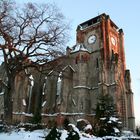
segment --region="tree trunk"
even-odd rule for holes
[[[4,99],[4,119],[5,123],[9,125],[12,124],[12,117],[13,107],[12,96],[14,89],[14,76],[10,76],[8,79],[8,81],[7,88],[5,88]]]
[[[39,79],[37,80],[39,80],[38,84],[38,88],[36,90],[35,102],[34,111],[33,123],[40,123],[41,121],[41,117],[42,103],[42,90],[43,86],[42,79],[42,74],[40,74]]]

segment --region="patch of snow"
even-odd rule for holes
[[[114,117],[109,117],[111,118],[108,120],[113,121],[115,122],[118,121],[118,118]]]
[[[51,117],[59,115],[57,114],[59,113],[49,114],[42,113],[41,116]]]
[[[86,130],[92,130],[92,126],[89,124],[83,129]]]
[[[48,73],[49,76],[52,72],[53,74],[53,70],[52,70]]]
[[[85,86],[75,86],[72,88],[76,89],[79,88],[90,89],[92,88]]]
[[[33,117],[33,114],[31,113],[25,113],[25,116],[32,117]]]
[[[74,99],[72,99],[73,104],[76,106],[76,103]]]
[[[34,79],[32,75],[29,76],[29,77],[31,85],[32,87],[34,84]]]
[[[61,82],[62,80],[62,72],[59,73],[58,81],[56,82]]]
[[[24,70],[26,75],[27,73],[28,75],[28,69],[25,68]]]
[[[42,107],[44,107],[46,103],[46,102],[45,100],[42,104]]]
[[[108,121],[107,123],[112,123],[112,121]]]
[[[0,140],[45,140],[45,135],[46,137],[50,130],[50,129],[39,130],[29,131],[25,131],[24,128],[20,128],[19,131],[15,130],[12,131],[8,133],[3,133],[5,132],[0,133]],[[101,138],[99,137],[95,137],[95,136],[84,133],[80,133],[79,130],[77,130],[76,126],[72,124],[69,124],[74,130],[75,131],[80,135],[80,140],[105,140],[109,139],[114,140],[123,140],[134,139],[139,140],[140,138],[140,137],[135,137],[134,135],[130,135],[131,134],[134,134],[130,131],[123,131],[124,134],[129,134],[129,135],[125,135],[124,135],[120,137],[106,136]],[[60,138],[60,140],[66,140],[66,139],[68,136],[68,132],[65,130],[60,130],[62,134]]]
[[[9,133],[0,133],[0,139],[3,140],[44,140],[44,134],[43,130],[36,130],[32,132],[28,131],[21,130],[18,132],[14,131]]]
[[[98,85],[102,85],[111,86],[113,86],[117,84],[114,82],[109,84],[102,82],[103,83],[99,82]]]
[[[78,44],[74,46],[73,47],[71,53],[76,53],[74,52],[82,51],[89,52],[88,49],[87,50],[83,44]]]
[[[57,91],[56,95],[60,96],[61,93],[62,81],[61,77],[58,77],[57,84]]]
[[[5,92],[2,92],[1,91],[0,96],[5,94],[3,93]]]
[[[118,128],[113,128],[115,133],[119,133],[120,132]]]
[[[126,137],[129,137],[134,135],[134,133],[130,131],[122,131],[122,135]]]
[[[82,133],[82,135],[81,140],[91,140],[96,139],[98,138],[94,136],[86,133]]]
[[[67,69],[69,66],[71,68],[73,72],[75,72],[74,68],[70,65],[68,65],[62,69],[62,71],[66,71],[64,70]]]
[[[43,95],[46,93],[44,92],[46,87],[46,82],[44,82],[43,86],[43,90],[42,95]]]
[[[103,140],[126,140],[128,139],[123,139],[119,137],[107,136],[103,137]]]
[[[33,114],[32,113],[28,114],[30,113],[20,112],[13,112],[13,114],[18,115],[23,115],[31,117],[33,117]]]
[[[94,27],[98,25],[99,23],[100,25],[100,21],[99,21],[95,23],[90,25],[90,26],[87,24],[81,25],[83,26],[79,25],[78,25],[80,28],[80,30],[84,30],[91,27],[91,26]]]
[[[101,120],[106,120],[106,117],[102,118],[99,119]]]
[[[68,136],[68,132],[65,130],[63,130],[60,138],[62,140],[66,140],[66,139]]]
[[[89,124],[89,121],[85,119],[78,119],[77,122],[81,122],[82,121],[86,123],[87,124]]]
[[[76,113],[69,113],[61,112],[62,115],[84,115],[86,113],[79,112],[81,113],[76,112],[78,113],[74,112]]]
[[[109,85],[116,85],[116,83],[114,82]]]
[[[83,119],[78,119],[77,122],[83,121],[87,122],[87,120]]]
[[[59,112],[61,113],[48,114],[43,113],[40,115],[45,116],[51,117],[52,115],[52,117],[54,116],[61,115],[59,114],[64,115],[72,116],[77,115],[84,115],[86,113],[79,112],[81,113],[76,112],[78,113],[71,113]]]
[[[26,106],[27,105],[25,99],[22,99],[23,106]]]
[[[75,132],[76,132],[80,135],[79,136],[81,135],[79,129],[73,124],[68,124],[68,126],[71,126]]]

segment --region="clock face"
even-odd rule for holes
[[[96,41],[96,36],[94,35],[90,35],[92,36],[89,36],[87,41],[88,41],[89,44],[94,44]]]
[[[111,37],[112,46],[113,44],[115,47],[116,43],[116,39],[113,37]]]
[[[117,37],[115,36],[111,36],[111,38],[110,36],[111,41],[112,46],[111,44],[112,47],[112,51],[113,49],[114,53],[118,53],[117,41]]]

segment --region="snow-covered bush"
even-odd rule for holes
[[[69,124],[68,127],[68,138],[67,136],[66,140],[80,140],[80,133],[78,129],[77,127],[76,129],[76,126],[72,124]]]
[[[80,131],[84,131],[85,127],[89,124],[89,123],[90,122],[85,119],[78,119],[77,122],[77,127]]]
[[[47,136],[46,136],[45,140],[60,140],[61,134],[61,133],[55,126],[54,129],[53,127]]]
[[[116,105],[115,107],[113,99],[109,94],[105,95],[101,95],[98,100],[95,112],[96,116],[95,114],[95,127],[94,125],[95,134],[100,137],[107,136],[116,136],[120,135],[121,131],[121,124],[122,124],[119,119],[118,116],[116,109]]]
[[[86,134],[92,135],[93,134],[93,130],[92,126],[88,120],[83,119],[79,119],[78,121],[77,119],[77,127],[79,130],[80,131]]]

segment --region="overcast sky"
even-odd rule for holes
[[[71,46],[75,44],[76,29],[77,25],[100,14],[105,13],[109,15],[111,19],[115,22],[118,27],[123,29],[124,33],[125,40],[125,44],[126,64],[128,69],[130,69],[132,82],[132,89],[134,93],[134,99],[136,122],[140,124],[140,108],[139,110],[140,104],[140,53],[140,42],[139,44],[140,38],[140,0],[118,0],[114,1],[108,0],[15,0],[17,1],[22,4],[22,3],[29,2],[43,3],[46,2],[56,3],[57,5],[68,20],[70,21],[71,25],[71,33],[70,31],[71,38],[70,43],[69,41],[67,45]]]

